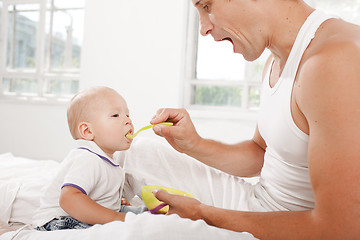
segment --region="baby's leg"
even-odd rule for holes
[[[122,212],[126,213],[131,212],[135,214],[139,214],[144,212],[148,210],[147,209],[145,206],[133,206],[121,205],[120,213],[121,212]]]
[[[53,231],[57,230],[74,229],[85,229],[91,227],[92,225],[87,224],[77,220],[74,218],[70,216],[63,216],[58,219],[54,219],[40,227],[37,227],[36,230],[41,231]]]

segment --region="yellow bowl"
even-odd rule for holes
[[[193,197],[194,196],[190,194],[180,190],[172,188],[159,186],[154,186],[146,185],[141,188],[141,192],[142,198],[146,206],[150,211],[164,202],[158,200],[153,194],[153,190],[158,189],[162,190],[169,193],[179,195],[191,197]],[[157,211],[156,213],[160,213],[165,214],[169,211],[169,206],[164,206],[164,207]]]

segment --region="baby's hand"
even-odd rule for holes
[[[121,200],[121,205],[131,206],[129,205],[131,205],[127,200],[126,198],[122,197]]]

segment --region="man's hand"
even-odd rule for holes
[[[202,203],[201,203],[197,200],[194,198],[172,194],[166,192],[161,190],[154,190],[153,193],[156,198],[161,201],[169,205],[169,210],[167,214],[177,214],[181,217],[184,218],[188,218],[192,220],[195,220],[202,219],[201,213],[201,209]]]
[[[155,124],[162,122],[171,122],[175,124],[173,126],[159,125],[154,126],[153,129],[156,134],[165,138],[173,148],[182,153],[190,153],[202,139],[198,134],[194,126],[188,113],[185,109],[170,109],[166,108],[164,109],[159,109],[156,114],[153,118],[150,123]]]

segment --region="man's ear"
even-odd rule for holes
[[[78,127],[81,138],[86,140],[90,140],[90,141],[94,139],[94,135],[91,129],[91,124],[87,122],[81,122]]]

